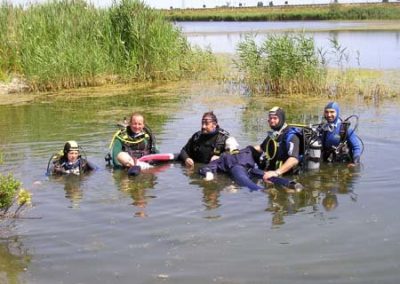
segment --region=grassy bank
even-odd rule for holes
[[[111,81],[129,82],[134,81],[174,80],[196,76],[214,64],[215,58],[208,52],[193,49],[182,34],[170,22],[166,21],[160,12],[153,10],[136,0],[123,0],[106,9],[95,8],[83,1],[65,0],[33,5],[25,9],[4,3],[0,5],[0,80],[13,76],[22,76],[33,90],[43,90],[67,88],[100,84]]]
[[[199,9],[178,9],[164,10],[163,13],[168,19],[176,21],[279,21],[302,20],[400,20],[400,3],[367,3],[365,4],[339,4],[317,5],[296,5],[253,7],[222,7],[213,9],[209,8]],[[264,1],[266,6],[269,3]]]

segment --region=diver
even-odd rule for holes
[[[269,131],[267,136],[263,142],[259,145],[255,146],[255,148],[258,152],[263,153],[260,163],[265,171],[263,178],[264,182],[271,183],[270,178],[279,176],[290,173],[291,174],[298,173],[301,156],[300,141],[300,135],[294,126],[293,128],[287,124],[284,110],[279,107],[274,107],[268,111],[268,122],[272,131]]]
[[[353,115],[344,120],[340,119],[340,108],[337,102],[329,102],[324,109],[324,116],[326,123],[321,124],[318,128],[321,137],[322,145],[322,153],[323,161],[328,162],[348,162],[350,167],[359,164],[360,164],[360,158],[363,151],[363,141],[356,135],[355,131],[358,125],[358,121],[354,127],[350,129],[350,119],[355,118],[358,120],[358,117]]]
[[[225,142],[231,136],[228,132],[219,127],[217,118],[213,111],[211,111],[203,114],[201,122],[201,130],[193,134],[186,144],[181,150],[179,157],[180,160],[184,162],[186,166],[193,167],[195,162],[202,163],[208,163],[213,160],[217,159],[225,150]]]
[[[229,137],[226,141],[226,150],[219,158],[212,161],[199,169],[199,174],[204,176],[205,180],[209,181],[214,179],[214,173],[219,172],[229,173],[234,180],[241,186],[245,186],[252,190],[259,190],[263,188],[252,181],[253,174],[250,172],[257,167],[256,162],[259,158],[261,154],[251,146],[247,146],[246,148],[239,150],[238,147],[238,143],[235,138]],[[263,176],[263,171],[261,177]]]
[[[106,161],[112,161],[114,168],[128,168],[128,172],[135,176],[139,173],[141,169],[147,169],[152,167],[151,165],[145,162],[139,162],[138,159],[145,155],[157,153],[155,137],[153,135],[151,131],[145,124],[144,116],[139,113],[135,112],[130,116],[129,124],[124,126],[123,129],[117,131],[112,140],[110,145],[111,153],[106,156]]]
[[[260,166],[259,162],[261,154],[252,146],[248,146],[243,149],[238,150],[238,143],[235,138],[229,137],[226,141],[226,151],[217,159],[204,166],[199,169],[199,174],[204,176],[206,181],[214,180],[214,173],[219,172],[229,173],[231,177],[238,185],[248,187],[251,191],[262,190],[265,188],[252,181],[254,179],[263,179],[264,171],[259,168]],[[294,181],[286,179],[274,177],[270,177],[270,181],[290,189],[294,189],[298,192],[304,189],[302,185]]]
[[[70,141],[65,142],[64,148],[61,152],[56,154],[51,157],[48,163],[47,170],[47,175],[61,175],[68,174],[79,175],[90,172],[95,169],[95,166],[88,162],[87,159],[82,157],[81,152],[81,148],[76,141]]]

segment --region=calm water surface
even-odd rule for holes
[[[336,39],[343,49],[344,47],[349,58],[345,65],[351,67],[356,67],[378,69],[396,69],[400,68],[400,30],[383,30],[379,31],[363,30],[348,30],[349,28],[360,27],[371,25],[370,22],[304,21],[294,21],[290,22],[179,22],[177,24],[187,36],[190,43],[205,48],[210,48],[213,52],[235,54],[238,43],[244,40],[247,35],[256,35],[256,41],[260,43],[269,35],[279,33],[304,30],[307,36],[311,36],[314,38],[316,47],[325,50],[329,50],[331,46],[330,39]],[[330,66],[337,67],[333,56],[329,52],[325,55],[330,61]],[[375,25],[382,24],[376,21]]]
[[[301,194],[252,192],[234,185],[227,177],[220,175],[212,182],[205,182],[196,174],[177,164],[160,166],[153,172],[130,178],[125,172],[108,170],[103,159],[117,121],[134,110],[144,112],[156,135],[162,152],[177,152],[193,132],[197,131],[202,113],[212,109],[216,112],[221,126],[236,136],[242,146],[261,142],[267,130],[265,109],[277,104],[286,108],[290,122],[318,122],[321,110],[327,101],[279,101],[241,96],[225,86],[207,86],[203,84],[175,88],[171,94],[159,88],[145,93],[132,91],[113,96],[73,99],[65,97],[37,99],[33,104],[0,106],[0,148],[5,154],[5,162],[0,168],[3,173],[12,171],[33,194],[33,207],[24,214],[25,219],[15,220],[2,235],[0,246],[0,283],[11,283],[271,283],[396,283],[400,277],[400,228],[398,224],[400,192],[398,149],[400,130],[398,126],[398,102],[382,102],[378,104],[368,104],[362,101],[341,102],[344,116],[355,114],[360,116],[359,132],[365,144],[361,170],[353,172],[342,166],[324,166],[320,171],[307,173],[299,178],[307,189]],[[71,139],[79,141],[85,150],[87,157],[100,168],[96,173],[80,178],[47,178],[44,174],[50,154],[59,150],[65,141]]]

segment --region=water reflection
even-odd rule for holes
[[[148,217],[146,210],[149,200],[157,197],[149,194],[149,190],[153,189],[157,183],[157,174],[166,170],[172,166],[169,164],[162,164],[160,165],[156,165],[152,168],[145,170],[141,171],[140,175],[134,176],[128,176],[127,171],[120,169],[116,169],[112,171],[112,176],[119,191],[129,194],[133,201],[132,204],[135,208],[134,216],[139,217]]]
[[[50,180],[64,185],[65,197],[65,198],[69,199],[71,203],[70,208],[79,208],[79,206],[83,198],[84,194],[82,189],[82,185],[84,182],[92,173],[88,173],[86,174],[81,176],[73,175],[51,176],[49,178]]]
[[[309,171],[295,178],[305,186],[304,192],[297,193],[277,187],[268,188],[268,205],[265,211],[272,213],[272,227],[277,228],[285,223],[285,217],[301,212],[308,212],[322,216],[337,209],[340,204],[340,200],[344,198],[348,198],[353,202],[357,202],[357,195],[354,191],[353,188],[360,176],[361,172],[359,168],[350,168],[342,164],[324,164],[319,171]]]
[[[8,283],[12,284],[23,283],[22,277],[31,261],[31,256],[28,254],[28,250],[24,247],[22,243],[18,237],[14,237],[6,239],[0,239],[0,283]]]
[[[209,181],[205,181],[202,176],[198,175],[198,169],[203,165],[197,164],[193,169],[187,168],[184,169],[184,174],[189,177],[191,185],[195,185],[202,190],[202,203],[204,207],[205,211],[209,211],[206,218],[220,218],[221,216],[220,212],[217,209],[222,206],[221,195],[223,193],[236,193],[240,187],[234,184],[230,177],[225,174],[220,173],[215,175],[213,180]]]
[[[68,178],[68,179],[65,183],[65,188],[64,186],[65,193],[65,197],[69,199],[71,202],[72,208],[77,208],[83,196],[83,192],[81,189],[81,181],[79,177],[74,177],[72,176]]]
[[[285,217],[291,215],[304,211],[305,208],[310,208],[313,212],[315,209],[315,205],[318,199],[316,195],[306,191],[299,193],[295,193],[286,191],[281,189],[277,189],[273,188],[268,190],[269,196],[268,201],[268,205],[265,211],[272,213],[272,227],[277,228],[281,225],[285,224]]]

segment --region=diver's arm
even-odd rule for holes
[[[256,151],[260,153],[265,152],[266,152],[266,146],[270,139],[270,138],[271,137],[267,136],[260,145],[256,145],[252,147],[256,150]]]
[[[112,151],[112,160],[114,167],[120,167],[122,166],[118,160],[117,157],[120,152],[122,152],[122,141],[117,138],[114,142],[113,144]]]
[[[349,146],[351,150],[353,163],[355,164],[359,164],[360,162],[360,158],[362,151],[362,145],[360,140],[354,132],[348,136],[348,138]]]
[[[298,165],[299,161],[297,158],[293,157],[289,157],[277,170],[269,171],[265,172],[263,177],[263,181],[268,182],[269,178],[274,177],[278,177],[284,174],[292,169],[296,166]]]
[[[266,183],[269,178],[274,177],[278,177],[288,172],[294,168],[299,164],[300,146],[300,141],[298,136],[297,135],[293,135],[289,143],[291,145],[288,150],[288,156],[289,156],[285,162],[277,169],[273,171],[268,171],[264,174],[263,179]]]
[[[179,159],[184,162],[187,166],[192,166],[194,165],[194,161],[190,158],[188,151],[189,153],[190,146],[192,142],[192,138],[190,138],[186,144],[181,150],[179,155]]]

